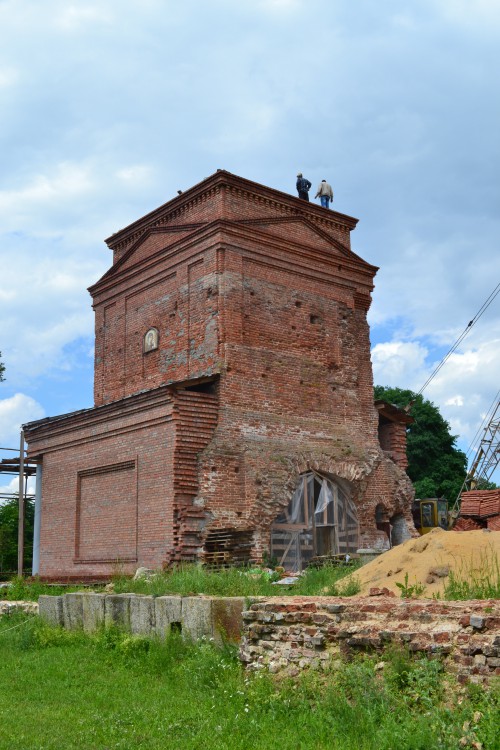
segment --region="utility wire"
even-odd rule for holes
[[[465,329],[426,381],[420,390],[417,395],[421,394],[434,378],[450,357],[456,350],[460,344],[493,301],[500,291],[500,283],[499,283],[483,304],[472,320],[470,320]]]

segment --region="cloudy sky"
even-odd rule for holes
[[[8,379],[0,386],[0,447],[17,447],[20,423],[92,405],[93,317],[87,288],[110,266],[111,255],[102,239],[221,168],[291,194],[299,169],[315,184],[325,177],[334,185],[336,210],[360,218],[352,238],[354,251],[379,268],[370,316],[375,383],[419,389],[500,281],[499,153],[500,149],[500,3],[496,0],[341,0],[203,0],[197,3],[163,0],[0,0],[0,269],[0,348]],[[500,298],[499,294],[423,394],[438,405],[466,451],[500,388]]]

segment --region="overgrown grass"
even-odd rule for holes
[[[8,601],[37,601],[40,595],[58,595],[83,589],[83,586],[65,586],[49,585],[41,582],[35,578],[25,578],[16,576],[11,581],[11,585],[0,590],[0,599]]]
[[[241,568],[230,568],[213,571],[193,564],[176,567],[154,575],[150,578],[135,581],[123,576],[116,576],[113,581],[116,593],[139,593],[157,596],[173,594],[186,595],[203,594],[217,596],[264,596],[307,595],[352,596],[360,591],[359,582],[354,578],[343,584],[341,580],[352,572],[353,568],[328,565],[318,569],[311,568],[304,572],[296,584],[288,585],[273,584],[273,577],[258,569],[248,570]]]
[[[173,636],[162,642],[132,636],[113,629],[90,637],[80,633],[49,628],[36,618],[5,617],[0,620],[0,710],[4,718],[0,724],[0,748],[8,750],[103,750],[107,749],[218,750],[392,750],[457,750],[463,736],[469,748],[480,742],[484,750],[499,750],[498,721],[500,702],[500,688],[487,692],[479,688],[460,695],[446,685],[439,660],[411,659],[405,652],[390,652],[383,670],[373,658],[357,659],[326,674],[311,672],[293,680],[272,680],[267,674],[245,674],[233,649],[218,649],[208,641],[193,645]]]
[[[498,556],[492,552],[481,555],[479,563],[471,563],[468,568],[463,567],[456,573],[451,570],[445,585],[443,598],[450,600],[489,599],[500,599],[500,562]]]

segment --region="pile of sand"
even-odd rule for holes
[[[438,593],[442,595],[451,570],[459,579],[466,579],[475,574],[498,571],[500,564],[500,531],[489,531],[485,530],[461,532],[447,531],[437,528],[427,534],[416,539],[412,539],[384,553],[355,573],[361,584],[361,595],[368,595],[370,588],[386,588],[401,597],[401,591],[396,583],[405,583],[405,577],[408,573],[408,586],[417,585],[425,587],[424,593],[418,595],[422,598],[431,598]]]

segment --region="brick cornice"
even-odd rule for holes
[[[323,207],[301,200],[294,196],[251,181],[223,170],[217,172],[168,202],[112,235],[106,240],[106,244],[115,251],[119,251],[137,239],[148,229],[167,226],[169,222],[189,212],[196,205],[220,194],[221,190],[227,190],[242,197],[247,201],[276,209],[284,214],[305,217],[316,223],[335,230],[350,231],[355,228],[358,219],[330,210],[327,214]]]
[[[328,257],[325,250],[316,248],[312,245],[305,245],[294,240],[274,237],[265,232],[260,225],[279,224],[290,222],[299,222],[308,227],[341,254],[341,261],[343,266],[371,278],[376,274],[378,268],[368,263],[344,246],[320,227],[302,217],[290,217],[276,218],[263,217],[248,221],[217,219],[209,223],[184,225],[176,227],[177,232],[191,230],[189,234],[181,237],[164,248],[156,251],[146,259],[142,259],[136,264],[123,269],[124,264],[132,257],[135,251],[151,233],[160,234],[168,230],[162,229],[146,230],[134,243],[118,262],[114,265],[93,285],[88,289],[93,298],[109,286],[114,286],[118,278],[123,279],[130,275],[136,277],[138,272],[155,265],[168,257],[173,257],[182,250],[195,246],[199,248],[201,240],[210,241],[208,247],[213,244],[214,239],[223,243],[239,238],[246,244],[253,239],[259,242],[259,246],[274,247],[281,250],[285,249],[292,255],[299,255],[305,258],[338,261],[339,255]]]
[[[107,423],[114,418],[130,416],[137,412],[143,411],[145,407],[149,408],[172,401],[172,387],[168,384],[151,390],[142,392],[113,402],[76,411],[27,423],[22,426],[28,443],[37,440],[42,440],[48,437],[52,439],[57,435],[83,427],[95,426]]]

